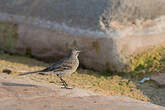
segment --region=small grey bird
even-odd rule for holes
[[[77,48],[72,49],[70,50],[68,55],[62,59],[53,64],[42,70],[31,72],[23,73],[18,75],[24,75],[37,73],[50,74],[48,73],[56,74],[60,79],[63,84],[63,85],[67,90],[68,86],[68,84],[61,78],[64,76],[70,75],[76,71],[79,65],[79,63],[78,56],[80,52],[81,51],[77,50]]]

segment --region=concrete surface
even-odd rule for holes
[[[60,24],[64,23],[70,27],[80,28],[94,30],[104,28],[109,28],[108,24],[112,21],[136,21],[136,19],[153,19],[165,14],[165,1],[163,0],[152,0],[148,1],[140,0],[131,0],[133,1],[127,0],[95,0],[63,0],[35,0],[37,1],[31,0],[1,0],[0,3],[0,10],[2,13],[6,13],[19,15],[31,17],[38,17],[44,19],[48,21],[54,21]]]
[[[69,90],[59,88],[50,84],[35,82],[24,78],[18,79],[14,79],[11,77],[1,75],[0,82],[0,110],[42,110],[40,109],[49,110],[165,110],[165,108],[163,107],[152,104],[145,102],[140,101],[126,97],[122,96],[104,96],[93,93],[89,91],[77,89],[77,90],[73,89],[69,89]],[[81,94],[83,95],[78,95]]]

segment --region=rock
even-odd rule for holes
[[[101,71],[115,71],[121,72],[129,63],[132,55],[134,55],[154,46],[158,46],[165,43],[165,39],[164,35],[165,31],[165,17],[158,18],[160,15],[164,15],[165,11],[165,1],[161,0],[157,1],[153,0],[148,4],[147,1],[141,0],[95,0],[76,0],[61,0],[63,1],[55,0],[54,1],[50,0],[45,1],[39,0],[35,1],[31,0],[16,1],[0,0],[0,22],[8,22],[12,23],[11,26],[3,25],[2,29],[6,26],[6,30],[1,32],[7,32],[1,36],[0,47],[5,48],[9,52],[20,54],[33,56],[40,59],[49,61],[54,62],[62,57],[66,55],[69,49],[74,47],[78,47],[82,52],[80,55],[80,62],[84,67],[93,69]],[[135,23],[135,20],[139,18],[143,18],[148,19],[155,18],[155,20],[148,21],[141,23],[141,21]],[[122,20],[133,20],[134,23],[128,23],[128,25],[123,24]],[[125,16],[125,11],[128,11],[128,16],[129,17]],[[111,9],[115,6],[115,10]],[[10,33],[7,37],[6,33]],[[139,12],[137,13],[133,13],[131,12]],[[162,10],[160,13],[160,9]],[[11,30],[13,27],[13,31]]]
[[[70,89],[72,90],[64,89],[60,89],[60,88],[53,85],[42,83],[33,82],[25,79],[16,79],[8,78],[4,79],[1,76],[0,81],[0,103],[0,110],[43,110],[41,109],[48,110],[165,110],[165,107],[163,107],[149,103],[140,101],[130,98],[122,96],[105,96],[97,94],[95,94],[89,91],[78,89]]]
[[[159,86],[165,86],[165,73],[156,73],[156,75],[152,75],[151,77],[151,81],[152,80],[156,81]]]
[[[53,109],[60,110],[165,110],[165,108],[163,107],[147,103],[145,103],[138,101],[125,97],[112,97],[98,96],[94,96],[92,97],[79,97],[75,98],[65,97],[57,98],[59,97],[40,97],[25,99],[27,98],[23,99],[19,98],[20,99],[7,99],[4,101],[0,103],[0,109],[11,110],[16,110],[20,109],[27,110],[42,110],[40,109],[49,110],[55,110]],[[15,105],[17,106],[12,106]]]
[[[117,1],[111,0],[91,0],[93,1],[85,0],[76,0],[78,1],[70,0],[69,2],[66,0],[59,1],[57,0],[50,0],[44,1],[40,0],[36,1],[30,0],[24,0],[12,1],[6,0],[2,1],[2,0],[0,2],[0,7],[1,13],[6,13],[19,15],[24,16],[31,17],[33,18],[38,17],[44,19],[48,21],[53,21],[58,23],[62,25],[65,24],[71,27],[79,28],[84,29],[96,30],[101,28],[106,29],[110,28],[109,24],[113,21],[120,21],[124,22],[129,21],[136,22],[138,18],[139,19],[151,19],[159,17],[165,14],[165,1],[163,0],[156,1],[154,0],[150,0],[150,4],[148,1],[140,0],[131,0],[133,1],[127,0],[115,0]],[[10,20],[14,20],[14,16],[11,16]],[[52,22],[47,22],[47,24],[52,24],[50,23]],[[26,18],[24,22],[26,22]],[[19,21],[19,19],[16,20]]]

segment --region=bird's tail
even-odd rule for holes
[[[23,76],[24,75],[37,73],[44,71],[42,70],[40,71],[28,72],[19,74],[19,76]]]

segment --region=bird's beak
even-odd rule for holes
[[[79,53],[82,51],[77,51]]]

